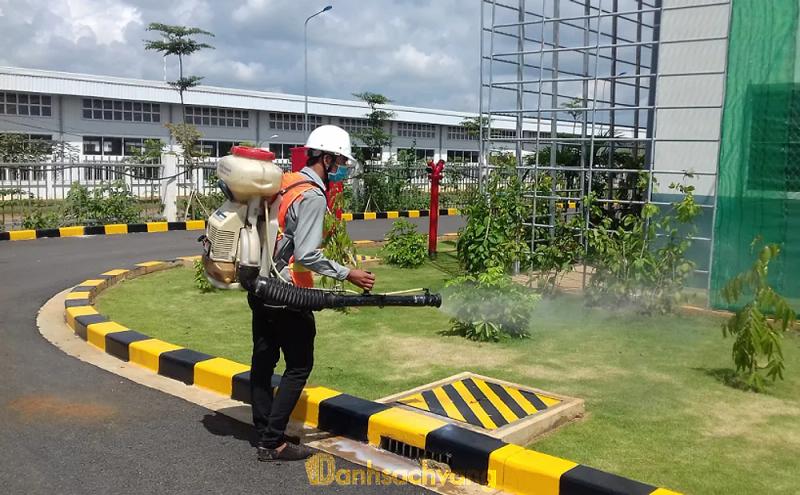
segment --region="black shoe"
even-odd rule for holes
[[[257,448],[258,456],[258,460],[262,462],[285,461],[289,461],[302,460],[306,459],[314,454],[314,450],[301,444],[297,445],[287,442],[282,450],[272,449],[266,447],[260,446]]]

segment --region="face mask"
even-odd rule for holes
[[[349,167],[339,166],[338,167],[335,173],[328,173],[328,178],[329,182],[335,183],[336,182],[340,182],[346,179],[349,175]]]

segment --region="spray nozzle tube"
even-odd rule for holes
[[[440,294],[432,294],[426,289],[423,294],[408,295],[366,294],[358,295],[350,295],[334,292],[297,287],[277,279],[258,276],[247,281],[242,280],[242,286],[269,305],[280,306],[316,311],[328,308],[335,308],[361,306],[425,306],[440,307],[442,302]]]

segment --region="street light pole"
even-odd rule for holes
[[[308,122],[308,77],[307,54],[307,30],[308,22],[314,17],[332,9],[333,5],[328,5],[321,10],[310,16],[305,20],[304,27],[304,131],[307,139],[309,133]]]

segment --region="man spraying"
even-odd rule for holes
[[[309,309],[270,306],[250,292],[247,301],[252,311],[252,328],[253,348],[251,368],[251,394],[253,421],[259,435],[258,450],[258,461],[302,460],[314,453],[309,447],[287,441],[285,432],[289,419],[313,368],[314,341],[316,330],[314,315]],[[323,234],[323,222],[327,207],[325,192],[328,184],[346,179],[353,161],[349,134],[338,126],[324,125],[312,131],[307,140],[308,160],[305,168],[298,172],[284,174],[281,186],[282,197],[279,208],[278,221],[282,234],[277,243],[274,258],[276,268],[284,279],[299,287],[313,287],[312,272],[340,280],[347,280],[364,290],[371,290],[376,278],[366,271],[348,268],[326,258],[321,249]],[[271,378],[282,351],[286,367],[274,399]]]

